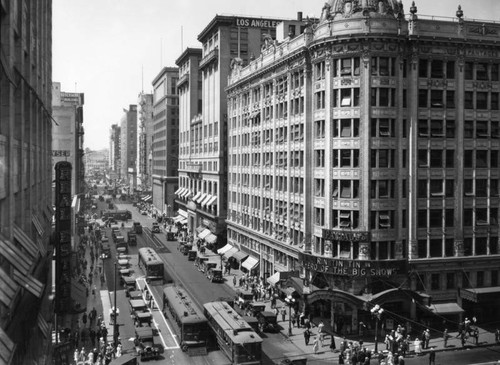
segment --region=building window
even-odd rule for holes
[[[474,93],[471,91],[468,91],[464,92],[464,108],[467,109],[474,109],[473,100]]]
[[[451,290],[451,289],[455,289],[455,274],[453,273],[447,273],[446,276],[446,289]]]
[[[314,122],[314,133],[315,139],[324,139],[325,137],[325,120],[319,120]]]
[[[440,274],[432,274],[431,277],[431,290],[439,290],[440,288]]]

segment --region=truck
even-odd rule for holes
[[[140,222],[134,221],[133,224],[132,230],[137,234],[142,234],[142,226]]]

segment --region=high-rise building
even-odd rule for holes
[[[178,186],[178,165],[179,131],[178,127],[179,121],[179,108],[177,88],[178,74],[178,69],[174,67],[164,67],[152,82],[153,88],[153,126],[152,149],[152,196],[153,204],[159,214],[171,215],[173,213],[174,201],[174,193]]]
[[[152,150],[151,150],[153,134],[153,95],[141,92],[138,97],[138,118],[137,125],[138,129],[137,178],[137,184],[141,191],[151,192],[151,168]]]
[[[137,154],[137,105],[130,105],[128,110],[124,109],[123,108],[124,114],[121,119],[120,125],[121,161],[121,178],[126,180],[128,187],[129,185],[130,193],[136,186],[136,176],[137,172],[136,168]]]
[[[175,192],[178,197],[176,201],[179,214],[176,218],[183,221],[187,220],[189,230],[195,231],[211,245],[223,246],[226,242],[227,154],[227,106],[225,90],[231,64],[247,63],[260,55],[262,44],[273,44],[277,41],[286,38],[288,33],[299,33],[304,25],[301,19],[289,20],[217,15],[199,35],[198,39],[202,44],[202,50],[188,49],[177,59],[180,69],[178,85],[181,89],[181,103],[179,181],[179,188]]]
[[[110,179],[114,180],[115,179],[121,179],[121,135],[120,126],[116,124],[112,124],[110,131],[110,140],[109,157]]]
[[[50,358],[52,323],[52,293],[51,279],[52,255],[49,248],[52,218],[52,127],[56,125],[52,115],[51,97],[52,89],[52,0],[42,0],[34,2],[0,1],[0,8],[0,193],[0,364],[21,364],[51,362]]]
[[[60,161],[66,161],[71,163],[72,167],[72,194],[73,196],[84,192],[84,181],[85,167],[83,162],[84,154],[83,144],[84,140],[83,113],[84,97],[84,93],[70,93],[61,91],[61,84],[58,82],[53,82],[52,87],[52,104],[53,116],[56,123],[53,127],[52,132],[52,154],[53,166]]]
[[[499,304],[499,196],[500,46],[497,41],[500,25],[493,22],[478,22],[466,19],[461,9],[449,9],[456,19],[418,16],[414,3],[405,19],[402,2],[394,0],[370,1],[331,0],[324,5],[319,23],[306,27],[305,33],[276,44],[268,43],[258,58],[245,67],[234,62],[228,88],[228,240],[251,256],[242,264],[264,278],[275,284],[281,272],[300,271],[300,278],[288,280],[299,301],[301,310],[330,319],[337,332],[358,333],[361,323],[373,323],[370,310],[377,304],[402,321],[410,319],[439,328],[457,323],[465,311],[472,313],[481,321],[491,321]]]
[[[84,159],[85,170],[86,174],[90,176],[95,173],[103,174],[107,172],[109,164],[109,152],[106,148],[105,150],[93,151],[89,150],[85,152]]]

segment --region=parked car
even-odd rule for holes
[[[207,277],[213,284],[213,282],[217,282],[221,283],[224,282],[223,273],[222,275],[222,270],[220,270],[215,268],[211,268],[208,270]]]
[[[261,312],[257,312],[256,317],[258,319],[261,332],[272,332],[274,333],[279,332],[279,328],[277,322],[277,317],[275,313],[274,312],[266,311],[259,311]]]
[[[160,233],[160,228],[159,223],[155,222],[153,222],[152,227],[152,233]]]
[[[128,232],[127,233],[127,242],[129,246],[133,246],[137,245],[137,237],[135,232],[130,231]]]
[[[155,343],[153,331],[152,327],[136,327],[135,331],[136,333],[136,337],[134,343],[137,352],[140,357],[141,362],[147,360],[153,359],[157,360],[164,351],[163,346],[159,343]]]

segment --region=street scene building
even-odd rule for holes
[[[180,220],[187,219],[189,230],[198,234],[211,245],[225,246],[227,237],[226,223],[227,175],[227,99],[225,93],[230,66],[235,63],[247,63],[259,55],[264,41],[268,43],[276,39],[284,39],[289,32],[299,32],[304,23],[300,20],[279,20],[275,19],[217,15],[199,34],[198,39],[202,45],[202,50],[188,49],[178,58],[181,108],[180,135],[179,188],[175,192],[180,213],[176,218]]]
[[[178,73],[178,69],[174,67],[164,67],[152,82],[153,88],[153,125],[152,148],[152,202],[156,210],[155,214],[160,215],[165,214],[170,217],[173,213],[174,199],[174,193],[178,187],[178,176],[179,124],[179,102],[177,90]]]
[[[137,154],[137,105],[130,105],[128,110],[123,108],[124,113],[120,125],[120,141],[121,145],[120,149],[121,155],[121,177],[126,180],[128,185],[131,189],[136,186],[136,178],[137,172],[136,168]]]
[[[52,129],[52,147],[53,165],[60,161],[66,161],[71,163],[72,167],[72,195],[76,195],[83,192],[83,185],[85,172],[83,143],[84,143],[83,113],[84,97],[84,93],[74,93],[62,92],[60,82],[54,82],[52,85],[52,104],[53,116],[56,122]],[[55,170],[53,174],[55,177]]]
[[[52,128],[56,126],[52,114],[52,0],[41,0],[34,6],[13,6],[13,2],[0,2],[0,171],[0,364],[19,364],[36,363],[50,358],[52,313],[51,298],[53,294],[50,271],[52,260],[50,241],[53,212],[51,194],[53,172],[52,159]]]
[[[310,22],[304,32],[279,44],[268,42],[260,55],[247,66],[233,63],[228,88],[228,241],[236,247],[249,253],[254,258],[255,270],[260,276],[272,276],[275,272],[300,271],[300,280],[291,280],[304,311],[329,320],[332,328],[347,333],[359,333],[361,323],[371,323],[369,309],[377,304],[404,317],[430,324],[432,320],[459,320],[464,310],[473,310],[479,320],[491,319],[498,304],[498,197],[499,47],[495,39],[500,30],[498,24],[464,21],[462,9],[457,10],[455,19],[418,17],[416,5],[410,6],[410,16],[405,19],[401,2],[391,0],[371,1],[330,0],[323,8],[319,22]]]
[[[113,124],[110,129],[109,162],[110,170],[113,174],[113,179],[121,178],[121,133],[120,126],[116,124]]]
[[[152,94],[148,94],[141,92],[138,97],[137,128],[138,128],[137,149],[137,185],[139,190],[148,192],[151,191],[151,175],[152,149],[153,123],[153,98]]]

